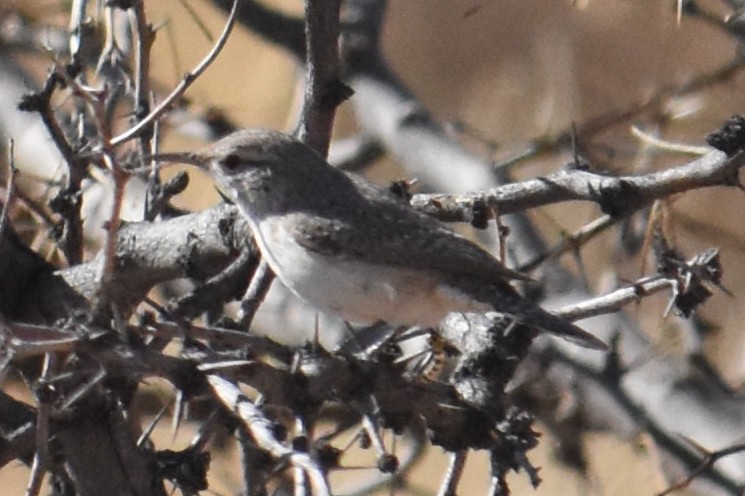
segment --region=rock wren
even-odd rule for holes
[[[435,326],[450,312],[485,312],[494,310],[512,316],[519,322],[571,340],[586,347],[604,349],[604,343],[571,323],[542,309],[519,294],[507,281],[526,277],[507,268],[483,249],[448,229],[438,221],[413,210],[400,198],[358,176],[345,173],[332,167],[315,151],[289,135],[268,130],[252,129],[233,133],[202,151],[181,156],[165,154],[159,158],[175,159],[208,168],[217,182],[247,220],[262,254],[280,281],[299,297],[318,309],[335,314],[350,322],[359,323],[385,322],[389,324]]]

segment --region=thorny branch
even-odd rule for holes
[[[649,205],[655,200],[668,197],[691,190],[714,186],[726,186],[741,187],[738,177],[739,170],[745,163],[745,154],[739,153],[731,157],[721,151],[713,151],[702,157],[680,166],[644,175],[614,177],[577,169],[564,170],[544,177],[503,185],[487,191],[463,195],[431,194],[414,195],[411,202],[414,207],[441,220],[452,222],[469,222],[473,217],[474,204],[479,202],[496,209],[502,214],[509,214],[558,202],[573,201],[589,201],[597,203],[603,212],[611,216],[621,216]]]
[[[314,346],[291,348],[232,329],[197,326],[190,319],[204,313],[207,321],[231,324],[221,306],[245,293],[248,273],[256,273],[245,297],[243,321],[247,326],[268,285],[266,265],[257,267],[256,253],[247,241],[247,228],[233,207],[222,206],[196,214],[109,226],[109,250],[92,261],[82,263],[82,239],[67,238],[69,269],[54,269],[17,241],[11,223],[0,231],[0,258],[20,262],[3,272],[2,285],[19,279],[24,283],[1,288],[3,296],[16,290],[20,303],[0,318],[4,372],[27,360],[45,356],[59,361],[66,374],[29,375],[30,384],[55,383],[54,395],[33,409],[0,394],[0,461],[37,459],[63,485],[97,476],[83,462],[96,453],[94,443],[81,441],[87,431],[81,420],[93,412],[103,417],[101,435],[116,448],[101,468],[98,489],[115,480],[141,481],[140,494],[163,494],[162,481],[194,468],[197,484],[176,482],[184,493],[205,483],[204,446],[219,427],[206,428],[201,440],[180,458],[147,442],[135,443],[122,435],[126,409],[142,380],[151,376],[166,379],[180,394],[179,404],[198,405],[203,401],[232,414],[232,421],[214,423],[242,439],[242,448],[254,458],[245,463],[247,486],[259,491],[271,484],[283,485],[282,474],[293,473],[295,491],[330,494],[328,473],[342,467],[342,450],[331,444],[333,436],[356,425],[362,445],[375,447],[380,474],[397,470],[399,456],[381,441],[380,430],[428,432],[428,441],[453,452],[451,470],[440,487],[443,495],[455,491],[468,449],[488,449],[493,467],[491,492],[502,495],[509,490],[504,477],[508,471],[523,467],[536,485],[538,477],[526,454],[538,441],[532,426],[533,419],[504,393],[519,363],[530,363],[528,333],[516,332],[511,322],[475,316],[441,329],[451,344],[426,343],[423,353],[403,354],[404,337],[393,335],[363,348],[355,337],[333,354]],[[305,40],[301,21],[250,1],[235,2],[223,33],[211,52],[159,106],[147,113],[151,34],[141,2],[126,2],[136,44],[133,100],[137,124],[111,140],[107,110],[115,101],[105,93],[88,92],[74,74],[55,69],[41,92],[23,103],[40,113],[69,167],[82,175],[67,184],[78,193],[89,161],[68,141],[51,104],[53,92],[73,87],[72,96],[90,104],[94,95],[104,99],[86,118],[97,118],[96,134],[114,171],[121,170],[112,148],[138,136],[141,152],[159,139],[148,132],[219,53],[237,16],[306,62],[309,81],[298,133],[318,150],[327,151],[336,107],[347,94],[339,74],[342,67],[362,92],[358,107],[364,108],[371,78],[378,93],[374,111],[383,116],[391,93],[409,98],[404,117],[382,120],[393,125],[383,133],[372,119],[363,118],[364,149],[376,156],[388,149],[407,166],[411,160],[397,140],[415,137],[434,169],[452,148],[441,128],[407,91],[401,89],[377,51],[385,2],[350,1],[351,20],[346,26],[350,52],[362,60],[336,60],[339,3],[308,2]],[[655,173],[612,177],[576,167],[537,179],[493,187],[485,180],[470,194],[414,195],[412,206],[443,220],[483,224],[492,211],[501,215],[565,201],[597,202],[606,215],[570,239],[575,245],[657,200],[704,187],[739,187],[738,173],[743,161],[742,133],[695,161]],[[564,307],[558,312],[572,320],[607,313],[662,289],[673,288],[672,303],[683,315],[698,307],[722,281],[717,252],[708,251],[688,260],[671,256],[657,273],[603,296]],[[665,88],[650,99],[606,119],[578,127],[583,138],[660,105],[664,98],[700,89],[735,75],[742,65],[740,58],[712,74],[702,74],[687,85]],[[617,371],[615,398],[641,410],[625,383],[634,380],[636,357],[623,355],[624,340],[597,377]],[[193,280],[196,287],[161,306],[146,297],[154,286],[181,278]],[[118,308],[95,321],[88,319],[96,298],[102,266],[109,275],[110,299]],[[64,446],[82,448],[67,469],[45,456],[50,428]],[[735,484],[727,473],[710,471],[709,476],[724,488]],[[438,360],[451,361],[453,372],[431,377],[422,371],[440,371]],[[549,369],[562,351],[550,348],[541,363]],[[78,60],[79,32],[71,36],[70,56]],[[334,435],[324,436],[317,431],[326,421],[338,428]],[[85,2],[76,2],[76,26],[81,30]],[[69,228],[81,220],[79,212],[63,216]],[[148,300],[160,318],[136,308]],[[462,153],[458,156],[482,169],[484,162]],[[35,493],[40,472],[35,471],[30,487]],[[180,343],[180,352],[165,351],[170,343]],[[431,154],[426,145],[437,143],[437,153]],[[80,486],[79,494],[99,494]],[[239,385],[247,385],[254,393],[241,392]],[[566,139],[558,136],[553,146],[559,147]],[[548,373],[539,384],[555,380]],[[114,467],[110,460],[122,460],[122,466]],[[743,124],[735,119],[728,131]],[[568,357],[564,364],[583,363]],[[545,143],[531,150],[549,150]],[[125,321],[134,314],[137,324]]]
[[[55,91],[64,87],[66,78],[62,75],[61,70],[74,76],[80,69],[72,65],[63,67],[55,67],[46,79],[43,89],[37,93],[26,95],[18,105],[18,110],[30,112],[38,112],[43,122],[50,134],[57,148],[65,159],[68,171],[66,185],[58,194],[54,201],[49,203],[53,210],[62,215],[64,225],[61,235],[61,245],[69,266],[73,266],[82,262],[84,241],[82,220],[81,216],[82,198],[81,186],[86,174],[88,161],[80,156],[66,136],[52,108],[52,98]]]

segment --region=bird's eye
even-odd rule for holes
[[[241,159],[238,155],[234,154],[229,154],[223,159],[221,164],[223,169],[229,172],[236,172],[239,168],[241,163]]]

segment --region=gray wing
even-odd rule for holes
[[[292,222],[294,239],[301,245],[314,252],[349,259],[360,259],[372,264],[438,271],[455,276],[466,276],[490,282],[513,279],[530,280],[527,276],[507,268],[479,246],[446,228],[442,223],[413,210],[400,200],[362,180],[354,180],[361,195],[354,201],[337,205],[327,198],[328,211],[320,216],[301,212],[288,215],[301,217]]]

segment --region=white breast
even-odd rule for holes
[[[475,301],[457,290],[440,282],[435,274],[393,266],[382,266],[331,257],[311,252],[296,243],[274,216],[259,223],[257,241],[264,257],[283,284],[308,303],[320,310],[335,314],[350,322],[359,323],[372,323],[381,320],[393,325],[420,325],[433,326],[439,323],[447,313],[454,311],[486,311],[492,308],[488,305]]]

